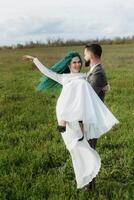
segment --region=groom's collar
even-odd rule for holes
[[[91,67],[90,69],[87,73],[87,77],[92,75],[93,73],[97,73],[95,72],[101,70],[101,63],[97,63],[96,65],[93,66],[95,67],[91,66],[93,67],[91,71]]]
[[[92,73],[95,69],[96,67],[101,65],[100,61],[99,63],[96,64],[90,67],[90,69],[89,73]]]

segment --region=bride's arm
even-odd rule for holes
[[[54,72],[46,67],[36,58],[35,59],[34,57],[33,62],[43,74],[54,80],[59,83],[62,84],[62,79],[63,75],[61,74],[57,74],[59,73]]]
[[[43,74],[57,82],[61,84],[62,86],[62,79],[63,75],[61,74],[59,74],[49,69],[41,63],[38,59],[39,58],[37,58],[30,56],[23,56],[23,60],[28,60],[33,62]]]

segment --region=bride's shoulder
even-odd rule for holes
[[[80,73],[64,73],[63,76],[63,80],[68,80],[81,79],[86,79],[86,74],[84,73],[78,72]]]
[[[66,77],[79,76],[86,76],[86,73],[79,72],[77,73],[63,73],[63,76]]]
[[[86,76],[88,75],[84,72],[79,74],[81,75],[80,76],[84,78],[88,77]]]

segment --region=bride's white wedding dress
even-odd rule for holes
[[[81,188],[89,183],[96,176],[99,171],[101,164],[101,160],[98,153],[93,149],[89,145],[87,141],[88,140],[93,138],[97,138],[111,129],[113,125],[119,123],[119,122],[100,99],[88,82],[86,80],[86,73],[77,73],[59,74],[54,72],[47,68],[36,58],[32,60],[42,73],[52,79],[59,83],[63,86],[62,90],[57,102],[56,109],[56,113],[58,122],[64,120],[67,122],[66,127],[66,132],[61,133],[61,134],[66,146],[70,153],[72,160],[75,175],[77,184],[77,188]],[[79,125],[78,121],[83,121],[84,131],[84,139],[80,141],[77,140],[83,136],[83,134]]]

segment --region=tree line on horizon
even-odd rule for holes
[[[31,41],[27,42],[24,44],[19,43],[15,45],[9,45],[0,46],[0,50],[7,49],[15,49],[32,48],[42,47],[57,46],[82,46],[87,44],[88,43],[98,43],[102,45],[106,45],[106,44],[110,45],[119,44],[130,44],[134,43],[134,36],[129,36],[127,37],[116,37],[112,39],[105,39],[107,38],[100,39],[96,39],[82,40],[78,40],[72,39],[64,41],[64,40],[60,38],[56,39],[47,39],[46,43],[44,43],[40,41]]]

